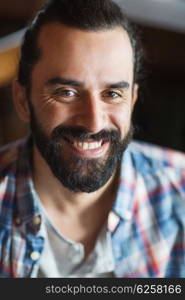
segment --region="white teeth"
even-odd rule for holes
[[[79,144],[80,148],[81,148],[85,150],[89,149],[89,147],[88,143],[81,143]],[[81,146],[80,147],[80,145],[81,145]]]
[[[96,149],[100,147],[101,147],[102,143],[102,141],[96,142],[88,142],[90,143],[86,142],[79,142],[75,141],[74,144],[75,147],[80,148],[84,150],[92,149]]]

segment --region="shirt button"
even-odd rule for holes
[[[34,225],[40,225],[41,221],[41,217],[39,216],[35,216],[37,217],[34,217],[33,221]]]
[[[21,220],[18,216],[15,221],[17,225],[20,225],[21,224]]]
[[[40,253],[36,251],[33,251],[30,256],[32,260],[34,260],[35,261],[39,259],[40,255]]]
[[[125,219],[127,220],[131,220],[132,216],[132,213],[128,210],[129,211],[125,211],[124,216]]]

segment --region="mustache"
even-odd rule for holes
[[[104,142],[117,142],[121,140],[121,133],[119,129],[112,129],[110,130],[104,129],[99,132],[95,134],[93,134],[90,132],[85,128],[81,126],[77,126],[73,127],[74,126],[69,126],[59,125],[53,130],[51,135],[51,139],[57,141],[61,139],[61,138],[72,139],[77,139],[82,142],[88,139],[99,141],[101,140]]]

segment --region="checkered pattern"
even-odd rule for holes
[[[178,152],[139,142],[132,142],[123,156],[120,172],[119,185],[112,210],[108,219],[108,227],[111,233],[113,254],[115,262],[115,277],[185,277],[185,155]],[[13,144],[5,146],[0,152],[0,277],[10,277],[14,278],[23,277],[37,277],[39,265],[39,258],[44,246],[44,239],[41,233],[39,222],[34,222],[35,218],[42,218],[38,204],[37,195],[32,182],[30,166],[32,144],[31,139],[24,139]]]

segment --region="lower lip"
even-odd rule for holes
[[[96,158],[101,156],[105,154],[109,147],[109,142],[105,142],[103,145],[98,148],[94,149],[86,149],[86,150],[81,148],[75,147],[74,144],[67,142],[65,143],[68,144],[73,151],[79,155],[84,157],[91,158]]]

